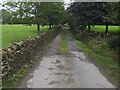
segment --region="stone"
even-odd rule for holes
[[[9,48],[7,53],[8,57],[8,58],[12,58],[13,56],[11,51],[10,50]]]
[[[2,51],[2,59],[7,60],[8,58],[7,52],[3,50]]]
[[[31,64],[35,62],[32,57],[33,57],[38,53],[36,52],[40,49],[38,48],[43,48],[43,43],[49,39],[49,37],[53,37],[53,36],[57,35],[58,31],[57,28],[55,31],[55,29],[50,31],[49,32],[40,34],[40,36],[36,36],[35,38],[29,39],[22,41],[21,41],[17,43],[16,42],[10,45],[8,48],[0,49],[0,55],[2,55],[2,63],[3,67],[0,67],[4,70],[2,70],[3,76],[3,78],[8,78],[6,77],[10,75],[9,74],[13,73],[14,76],[14,72],[15,72],[23,65],[24,67],[24,64],[27,69],[28,65],[26,64],[30,63],[31,63]],[[56,60],[56,62],[60,63],[60,61]],[[49,68],[49,70],[53,70],[53,68]]]
[[[16,50],[18,49],[18,46],[14,44],[12,46],[11,44],[11,49],[15,51]]]

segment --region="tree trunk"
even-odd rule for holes
[[[90,29],[90,24],[88,24],[88,29],[90,32],[91,27]]]
[[[50,24],[49,23],[49,28],[52,29],[52,25]]]
[[[106,27],[105,34],[109,33],[108,32],[108,22],[106,20]]]
[[[40,30],[40,25],[41,24],[37,23],[37,30],[39,36]]]

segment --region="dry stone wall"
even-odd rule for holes
[[[60,29],[60,27],[55,27],[54,29],[49,31],[49,32],[41,34],[40,35],[35,37],[36,38],[25,40],[26,41],[21,41],[17,43],[14,43],[7,48],[5,48],[1,50],[0,49],[0,54],[2,54],[2,65],[1,69],[2,71],[2,75],[3,79],[7,78],[7,76],[11,75],[9,74],[13,74],[17,71],[23,66],[28,63],[32,63],[33,58],[34,58],[37,53],[38,49],[39,51],[41,47],[49,40],[54,37],[59,33]]]

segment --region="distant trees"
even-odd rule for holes
[[[117,16],[116,16],[118,12],[119,11],[114,11],[113,9],[117,4],[118,6],[118,3],[114,3],[113,5],[113,3],[101,2],[73,2],[68,9],[67,9],[71,16],[74,22],[73,21],[74,26],[79,28],[82,29],[80,28],[85,29],[88,25],[88,29],[89,31],[91,29],[91,25],[102,24],[102,25],[104,24],[106,25],[106,29],[105,34],[109,33],[108,32],[108,26],[109,24],[112,20],[115,21],[116,18],[117,20]],[[113,17],[114,16],[114,19],[111,19],[111,17]],[[112,16],[113,13],[116,14]],[[114,22],[114,24],[118,23],[116,22]],[[75,23],[77,24],[74,24]]]
[[[10,21],[11,15],[9,11],[8,13],[8,11],[4,9],[0,10],[2,11],[2,22],[5,24],[6,23],[10,24],[11,23]]]
[[[106,14],[107,12],[107,8],[105,3],[100,3],[86,2],[76,2],[72,3],[70,7],[68,9],[69,12],[73,14],[72,15],[76,18],[77,22],[78,24],[79,22],[79,25],[85,24],[83,25],[88,26],[88,30],[90,30],[90,25],[93,24],[99,23],[103,21],[101,21],[105,12]]]
[[[43,8],[44,6],[44,14],[46,18],[46,20],[50,28],[54,25],[62,24],[63,23],[65,18],[66,18],[64,15],[66,11],[65,12],[64,6],[62,2],[56,3],[58,2],[53,2],[45,3],[44,1],[43,5],[44,4]]]
[[[4,19],[6,18],[5,14],[6,15],[11,14],[12,23],[27,24],[31,25],[32,24],[36,24],[37,26],[37,31],[39,35],[40,29],[40,25],[45,26],[43,25],[48,25],[50,26],[50,30],[52,26],[55,25],[61,24],[65,22],[65,18],[66,18],[64,15],[66,12],[64,8],[64,6],[62,2],[8,2],[3,5],[4,6],[6,10],[3,11],[6,13],[3,13],[3,20],[4,22],[2,23],[9,23],[7,22],[11,20],[6,19],[8,20]],[[10,18],[10,15],[9,16]],[[7,17],[8,18],[8,15]]]

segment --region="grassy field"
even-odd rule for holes
[[[109,33],[112,34],[116,34],[120,33],[120,26],[109,26],[108,29],[109,29]],[[96,26],[92,28],[94,30],[100,32],[105,32],[105,30],[106,26],[104,25],[96,25]]]
[[[5,48],[9,46],[12,42],[16,42],[22,40],[24,40],[28,38],[33,38],[31,37],[37,36],[37,29],[36,25],[29,26],[23,25],[0,25],[1,28],[2,26],[2,29],[0,29],[1,30],[3,31],[0,31],[0,35],[2,32],[2,47],[0,47],[1,48]],[[42,25],[40,28],[42,33],[43,32],[48,31],[48,26],[44,26],[43,28]]]

